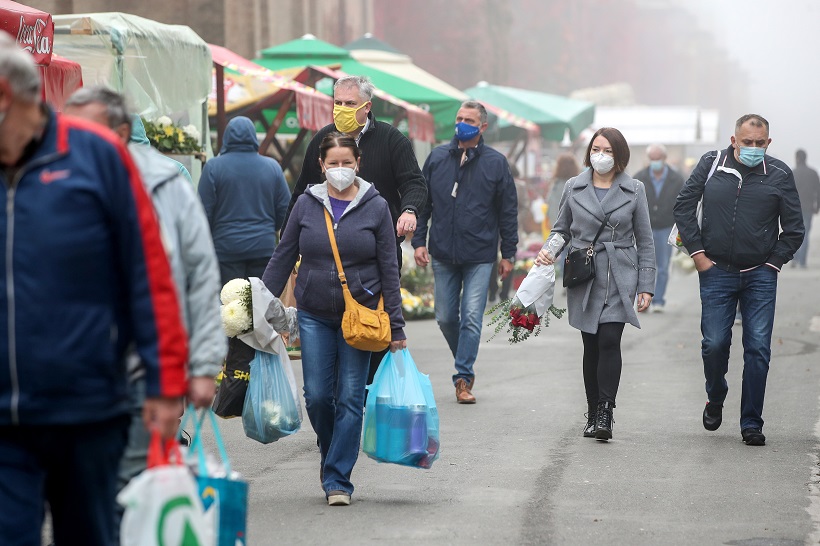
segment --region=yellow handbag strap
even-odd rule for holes
[[[349,290],[339,253],[330,214],[328,210],[324,208],[326,224],[330,242],[337,268],[340,281],[342,285],[344,297],[347,299],[349,296],[353,303],[355,300]],[[383,310],[383,295],[380,295],[380,297],[377,309],[379,310]]]

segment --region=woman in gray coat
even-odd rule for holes
[[[654,246],[644,185],[624,172],[630,156],[628,144],[619,130],[612,128],[602,128],[595,133],[586,152],[584,163],[589,169],[567,182],[562,197],[558,216],[549,239],[537,256],[535,264],[552,264],[555,257],[547,250],[555,237],[562,237],[558,249],[568,245],[567,251],[589,247],[608,215],[606,224],[594,247],[595,277],[585,283],[569,288],[567,292],[569,324],[581,331],[584,345],[583,370],[588,406],[587,422],[584,428],[584,436],[606,441],[612,437],[612,414],[622,369],[621,338],[626,323],[641,327],[634,307],[637,294],[637,312],[647,311],[651,301],[656,277]]]

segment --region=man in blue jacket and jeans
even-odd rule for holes
[[[455,135],[452,141],[433,150],[422,169],[428,186],[427,206],[420,212],[416,233],[412,240],[417,266],[426,267],[432,260],[435,282],[435,312],[437,322],[454,357],[456,373],[453,377],[458,404],[473,404],[476,400],[472,393],[475,377],[473,369],[478,351],[490,276],[501,238],[501,259],[498,266],[499,277],[503,279],[512,272],[518,238],[516,187],[506,157],[485,144],[482,135],[487,127],[487,110],[477,101],[465,101],[456,116]]]
[[[117,470],[126,442],[130,417],[124,357],[128,346],[134,346],[145,367],[147,395],[143,415],[146,425],[166,436],[174,434],[182,408],[180,399],[187,391],[187,340],[169,266],[152,205],[126,148],[112,132],[89,122],[58,115],[40,102],[40,78],[32,58],[4,33],[0,33],[0,179],[6,197],[0,211],[0,255],[5,257],[0,278],[0,538],[3,546],[40,544],[45,501],[50,506],[55,544],[111,546],[114,535],[114,510]]]

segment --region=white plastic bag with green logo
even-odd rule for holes
[[[117,501],[125,507],[121,530],[121,546],[213,546],[213,522],[206,521],[196,481],[188,467],[183,464],[176,440],[172,439],[163,447],[157,434],[150,444],[148,469],[137,476],[118,494]]]

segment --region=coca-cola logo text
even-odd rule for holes
[[[51,53],[51,44],[49,36],[44,36],[43,32],[46,27],[46,22],[38,18],[33,25],[26,24],[25,18],[21,16],[19,29],[17,37],[17,43],[25,50],[33,54],[48,55]]]

